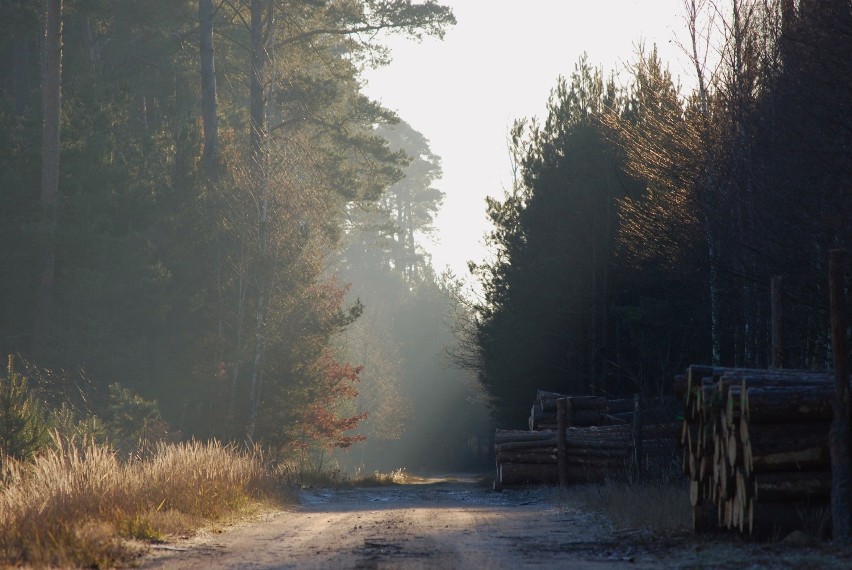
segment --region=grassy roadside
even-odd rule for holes
[[[0,497],[0,565],[27,565],[35,567],[112,567],[131,559],[140,552],[131,539],[155,541],[196,529],[209,523],[245,514],[281,498],[276,492],[276,479],[258,451],[244,451],[215,442],[194,442],[157,445],[142,457],[122,461],[107,447],[93,443],[81,446],[57,441],[57,445],[25,463],[4,458]]]

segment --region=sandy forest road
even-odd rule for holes
[[[599,518],[580,509],[555,505],[546,499],[543,491],[515,491],[495,493],[471,482],[445,481],[422,484],[340,490],[304,490],[299,508],[267,514],[262,519],[217,533],[207,533],[157,549],[139,562],[139,567],[173,569],[241,568],[252,569],[404,569],[432,568],[449,569],[531,568],[612,569],[633,568],[785,568],[834,566],[823,562],[816,566],[783,563],[776,552],[764,558],[754,551],[707,549],[687,538],[665,542],[614,532]]]
[[[280,569],[457,568],[619,568],[638,567],[631,547],[620,547],[601,523],[588,513],[548,505],[540,491],[492,492],[472,482],[444,481],[431,483],[341,490],[303,490],[300,508],[272,513],[260,520],[216,534],[204,534],[155,551],[140,563],[143,568],[189,569],[224,568]]]

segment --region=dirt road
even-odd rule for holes
[[[528,568],[615,569],[624,568],[723,567],[736,568],[803,567],[793,562],[791,566],[774,552],[762,558],[750,545],[707,548],[688,538],[663,543],[628,532],[615,532],[601,518],[575,507],[555,504],[540,490],[492,492],[471,480],[442,480],[416,484],[341,490],[306,490],[301,493],[299,508],[267,514],[258,520],[217,533],[206,533],[153,550],[140,564],[141,568],[190,569],[227,568],[276,569],[408,569],[429,568],[452,569]]]

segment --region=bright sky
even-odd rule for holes
[[[458,276],[467,276],[466,261],[484,259],[483,237],[489,226],[485,214],[485,196],[501,197],[512,184],[507,147],[508,130],[516,118],[537,116],[544,118],[546,100],[559,75],[569,76],[582,53],[587,51],[591,65],[603,65],[605,72],[623,70],[641,40],[649,48],[656,43],[662,59],[670,62],[673,75],[690,84],[687,70],[675,62],[682,52],[673,40],[683,37],[682,0],[445,0],[441,1],[452,8],[458,24],[448,31],[443,41],[427,39],[421,43],[395,38],[388,39],[394,58],[390,66],[366,73],[366,94],[394,110],[430,141],[431,150],[442,158],[443,178],[435,184],[447,195],[437,221],[440,242],[422,244],[433,255],[433,265],[439,273],[448,265]]]

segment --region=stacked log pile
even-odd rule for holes
[[[740,369],[691,366],[686,375],[685,408],[681,434],[683,450],[683,471],[688,477],[694,529],[698,531],[714,528],[731,529],[750,535],[793,530],[807,525],[818,526],[826,516],[831,484],[830,460],[828,443],[834,382],[830,374],[805,371]]]
[[[609,400],[603,397],[569,396],[539,391],[530,416],[530,425],[538,429],[528,431],[514,430],[497,430],[495,436],[496,468],[495,489],[528,484],[555,484],[559,482],[558,432],[556,428],[556,401],[564,397],[568,403],[565,455],[568,483],[600,482],[606,479],[625,477],[632,463],[639,467],[660,458],[672,458],[676,452],[678,424],[671,421],[661,423],[650,421],[634,426],[632,412],[635,400]],[[613,419],[612,414],[630,414]]]
[[[588,426],[607,425],[608,401],[606,397],[586,396],[575,396],[571,398],[572,403],[569,424],[575,426]],[[529,429],[533,431],[557,429],[557,408],[556,403],[559,398],[567,398],[568,396],[551,392],[539,390],[532,406],[529,418]],[[632,410],[632,402],[630,407],[627,411]]]
[[[578,427],[610,425],[625,425],[633,422],[634,399],[611,399],[601,396],[571,396],[538,389],[535,401],[532,406],[528,422],[530,431],[551,430],[557,429],[557,416],[556,401],[561,398],[570,399],[568,425]],[[643,417],[645,421],[659,423],[669,422],[673,416],[672,399],[642,399]]]

